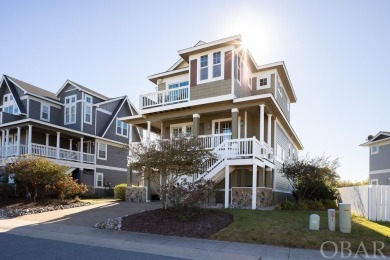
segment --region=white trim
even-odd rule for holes
[[[261,90],[271,88],[270,80],[269,75],[265,76],[258,76],[256,82],[256,88],[257,90]],[[267,84],[262,86],[260,86],[260,80],[263,80],[261,79],[265,79],[267,80]]]
[[[238,108],[232,108],[231,111],[233,113],[237,112],[238,114],[239,110]]]
[[[45,103],[41,103],[40,110],[40,119],[47,122],[50,122],[50,115],[51,109],[49,104]],[[48,108],[48,113],[47,111],[48,117],[47,119],[43,118],[43,108],[46,107]]]
[[[382,169],[384,170],[379,170],[369,171],[369,174],[377,174],[390,173],[390,169]]]
[[[94,188],[104,188],[104,173],[96,172],[95,170],[96,174],[96,181],[94,186],[96,187]],[[96,185],[98,184],[98,176],[102,176],[101,183],[102,181],[102,185],[100,186]]]
[[[232,123],[232,117],[228,118],[216,119],[212,120],[212,134],[215,134],[215,123],[218,122],[219,124],[219,129],[220,127],[220,122],[229,121]]]
[[[217,49],[211,50],[191,56],[193,58],[197,59],[197,85],[216,81],[224,79],[225,56],[226,48],[221,48]],[[220,55],[220,64],[216,64],[221,66],[221,75],[217,77],[213,77],[213,70],[214,66],[213,61],[213,57],[214,53],[218,53],[219,51]],[[208,73],[206,79],[201,79],[201,59],[203,56],[207,56],[207,66],[202,68],[207,68]]]
[[[185,53],[187,53],[203,49],[217,45],[225,43],[231,41],[242,41],[242,39],[241,35],[236,35],[229,37],[207,43],[200,45],[188,48],[181,50],[178,51],[178,54],[181,55]]]
[[[79,87],[72,82],[73,81],[67,80],[59,90],[57,91],[56,96],[58,96],[68,83],[69,84],[71,85],[80,91],[87,93],[91,95],[99,98],[103,100],[107,100],[107,97],[105,97],[101,94],[97,93],[93,93],[83,88],[83,89]]]
[[[68,92],[76,90],[80,91],[81,90],[76,88],[73,88],[66,90],[63,92]]]
[[[29,100],[33,100],[42,103],[52,103],[49,105],[58,109],[60,109],[65,105],[61,103],[60,103],[61,105],[60,106],[58,102],[53,102],[52,100],[45,98],[39,98],[41,97],[34,95],[29,94],[31,93],[27,93],[24,97],[23,95],[23,99],[21,98],[19,99],[23,100],[28,98]]]
[[[93,103],[93,99],[91,95],[85,94],[83,92],[83,109],[84,111],[83,122],[87,124],[92,125],[92,116],[93,112],[92,111]],[[90,107],[90,121],[89,123],[86,119],[87,111],[87,107]],[[91,99],[91,102],[89,103],[86,101],[88,97],[89,98]]]
[[[112,112],[106,110],[101,108],[96,108],[96,112],[97,111],[110,115],[112,115]]]
[[[125,137],[127,138],[129,134],[129,125],[125,122],[121,121],[117,116],[116,121],[116,126],[115,131],[116,135],[120,136]],[[118,122],[120,125],[121,133],[118,133]],[[125,127],[126,125],[126,131],[127,131],[126,135],[123,134]]]
[[[173,75],[176,74],[181,74],[179,73],[185,74],[183,73],[189,70],[189,67],[184,67],[186,68],[177,69],[179,70],[168,71],[152,75],[147,77],[149,79],[147,80],[152,80],[157,78],[161,78],[167,76]]]
[[[183,57],[182,59],[181,57],[175,64],[168,69],[168,71],[171,71],[175,69],[178,65],[184,61]]]
[[[64,125],[75,124],[77,121],[77,94],[73,94],[75,95],[66,96],[64,100]],[[69,120],[67,123],[66,118],[66,109],[69,108]],[[74,107],[74,122],[72,119],[72,107]],[[73,97],[75,98],[75,102],[71,102]],[[66,104],[66,100],[70,100],[69,103],[70,104]]]
[[[112,170],[124,172],[127,172],[127,168],[114,167],[110,166],[100,165],[96,165],[96,169],[103,169]]]
[[[200,118],[200,115],[198,114],[193,114],[193,118]]]
[[[108,147],[107,143],[102,142],[98,141],[97,142],[97,155],[96,153],[97,159],[102,160],[107,160]],[[100,157],[99,154],[100,148],[100,144],[104,145],[105,147],[105,157]]]
[[[127,96],[119,96],[121,97],[113,98],[108,100],[93,104],[93,106],[100,107],[100,105],[101,105],[113,102],[119,100],[123,99],[123,98]]]
[[[174,137],[173,134],[173,128],[177,128],[181,127],[182,131],[182,135],[184,136],[188,136],[186,134],[186,130],[187,126],[192,126],[192,130],[193,130],[193,122],[186,122],[184,123],[171,124],[170,127],[170,136],[171,138]],[[192,133],[192,131],[190,132]]]

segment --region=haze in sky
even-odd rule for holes
[[[0,74],[5,74],[46,89],[55,93],[68,78],[110,97],[127,95],[137,108],[139,95],[155,91],[154,85],[147,80],[147,76],[165,71],[179,59],[177,51],[193,46],[200,40],[207,42],[234,35],[241,34],[246,45],[259,65],[284,60],[299,102],[291,105],[291,122],[305,148],[301,154],[309,153],[313,156],[326,155],[333,158],[340,157],[341,166],[338,172],[342,179],[361,180],[368,178],[368,148],[358,147],[369,135],[384,130],[389,131],[390,92],[389,83],[382,78],[389,73],[390,41],[388,30],[390,26],[390,1],[221,1],[40,1],[0,1]]]

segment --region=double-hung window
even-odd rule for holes
[[[84,118],[84,122],[90,124],[92,123],[92,97],[88,95],[85,95],[85,107]]]
[[[101,189],[104,185],[104,174],[102,173],[97,173],[96,176],[96,187],[101,187]]]
[[[46,121],[50,121],[50,106],[47,104],[41,104],[41,112],[40,119]]]
[[[98,146],[98,159],[106,160],[107,158],[107,144],[103,143],[100,143],[99,141]]]
[[[207,80],[208,78],[208,55],[203,55],[202,57],[201,55],[200,62],[200,80]]]
[[[220,77],[221,75],[221,52],[217,52],[213,53],[213,78]]]
[[[116,122],[116,134],[119,135],[127,137],[128,135],[128,125],[127,123],[120,121],[117,117]]]
[[[76,123],[76,95],[71,95],[73,96],[65,97],[65,124],[72,124]]]

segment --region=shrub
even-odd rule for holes
[[[114,187],[114,198],[118,199],[122,201],[125,201],[125,197],[126,193],[127,185],[126,183],[121,183],[123,184],[119,184]]]
[[[308,201],[300,201],[296,203],[296,209],[301,210],[308,210],[310,207],[308,203]]]
[[[322,200],[306,200],[303,202],[305,202],[308,208],[308,209],[315,210],[324,210],[325,208],[321,201]]]
[[[75,196],[84,194],[88,190],[85,184],[79,184],[76,182],[78,181],[73,179],[70,175],[66,174],[64,174],[62,178],[56,181],[52,184],[46,185],[45,190],[48,191],[53,191],[58,194],[58,196],[62,201],[66,198],[70,198]]]
[[[283,201],[280,205],[281,209],[284,210],[290,210],[295,209],[296,206],[295,203],[287,200],[285,201]]]

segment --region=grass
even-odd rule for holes
[[[385,255],[390,255],[390,223],[376,223],[357,216],[352,216],[352,232],[349,234],[345,234],[338,231],[338,213],[336,213],[336,232],[329,232],[327,225],[327,211],[316,212],[312,211],[254,211],[248,210],[228,209],[227,211],[233,215],[235,221],[231,225],[215,234],[211,238],[213,239],[240,242],[284,246],[297,248],[320,249],[323,242],[328,241],[333,241],[340,247],[340,241],[347,241],[351,243],[351,248],[355,253],[362,241],[368,252],[373,252],[373,245],[372,241],[379,241],[384,243],[385,247],[382,251]],[[314,213],[320,215],[320,231],[313,231],[309,230],[309,216]],[[324,249],[331,250],[335,248],[328,243],[329,247],[324,246]]]

